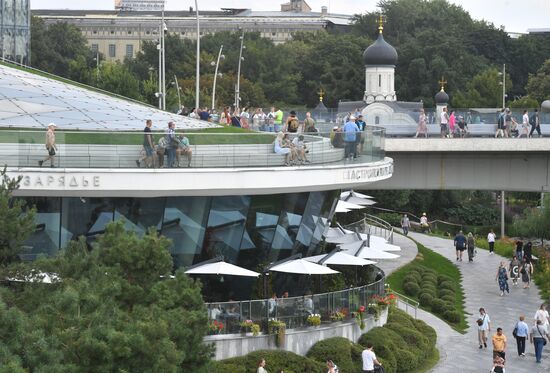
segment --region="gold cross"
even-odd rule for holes
[[[318,92],[316,93],[318,93],[320,102],[324,101],[323,100],[324,94],[325,96],[325,92],[321,87]]]
[[[384,19],[382,13],[381,15],[380,13],[378,23],[379,25],[378,30],[379,28],[379,33],[382,33],[383,29]]]
[[[437,82],[440,84],[442,90],[444,90],[445,84],[447,84],[447,82],[444,78],[443,75],[440,81]]]

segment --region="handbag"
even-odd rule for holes
[[[537,329],[539,333],[543,339],[543,346],[546,346],[547,342],[546,338],[543,336],[540,330],[538,325],[537,324]]]
[[[514,328],[512,333],[514,338],[517,338],[518,324],[516,324]]]

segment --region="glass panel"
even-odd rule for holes
[[[68,242],[72,239],[76,239],[80,236],[84,236],[89,240],[94,240],[97,235],[103,233],[107,223],[113,221],[113,200],[109,198],[87,198],[82,197],[78,198],[63,198],[62,203],[62,222],[61,247],[65,247]]]
[[[60,230],[61,199],[48,197],[27,197],[25,199],[28,207],[35,207],[37,211],[35,217],[36,228],[33,234],[24,242],[24,251],[20,256],[23,261],[36,259],[39,255],[51,256],[55,255],[59,249]]]
[[[308,193],[296,193],[284,195],[282,208],[272,245],[272,248],[269,254],[269,260],[273,262],[284,258],[290,256],[295,245],[295,241],[299,227],[300,227],[303,212],[304,212],[308,197]]]
[[[162,226],[162,234],[171,239],[172,243],[170,250],[174,261],[174,267],[189,266],[200,261],[206,223],[210,201],[210,197],[170,197],[166,199],[166,204]]]
[[[325,192],[312,192],[310,193],[305,213],[304,211],[302,222],[299,229],[297,237],[297,241],[308,248],[310,244],[313,237],[313,232],[316,226],[317,220],[318,222],[320,212],[327,193]]]
[[[145,234],[149,227],[155,227],[160,228],[164,210],[165,198],[117,198],[116,203],[114,217],[115,220],[125,218],[125,227],[127,230],[131,230],[141,235]]]

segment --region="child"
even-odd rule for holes
[[[491,373],[505,373],[505,366],[504,368],[505,361],[502,357],[496,356],[493,362],[493,366],[491,370]]]

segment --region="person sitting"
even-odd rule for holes
[[[330,134],[331,143],[334,148],[344,148],[344,139],[342,130],[337,126],[334,126]]]
[[[284,165],[288,166],[294,161],[295,157],[295,152],[289,145],[285,140],[285,136],[283,132],[279,132],[274,142],[274,152],[277,154],[285,155]]]
[[[176,150],[176,160],[178,167],[181,167],[180,162],[181,157],[182,155],[186,156],[188,160],[187,167],[191,167],[192,155],[192,149],[191,149],[189,140],[184,134],[180,134],[177,139],[178,139],[179,145],[178,143],[178,148]]]
[[[164,137],[160,138],[157,144],[156,151],[158,162],[158,168],[162,168],[164,164],[164,157],[166,153],[166,148],[167,144],[166,141],[166,137],[162,136]]]
[[[309,151],[306,146],[304,142],[304,137],[303,135],[299,135],[292,140],[292,144],[295,148],[298,162],[303,163],[309,163],[311,162],[307,159],[306,155]]]
[[[222,311],[219,305],[220,304],[215,304],[209,311],[209,316],[211,320],[217,320],[220,314],[221,316],[222,312]]]
[[[274,317],[276,314],[277,302],[277,298],[276,293],[273,293],[271,298],[268,301],[268,315]]]

